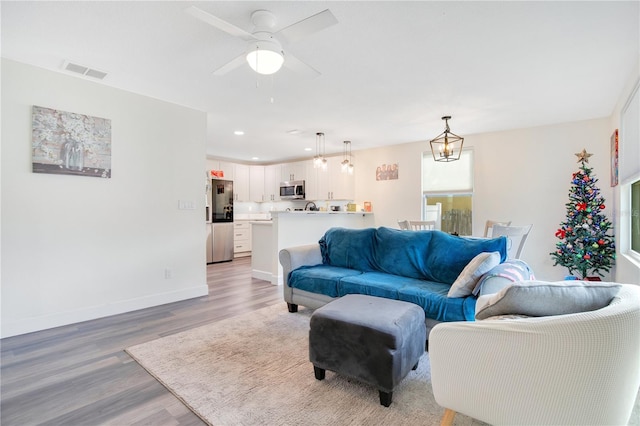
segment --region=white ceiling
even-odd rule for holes
[[[451,130],[460,135],[528,127],[609,116],[640,55],[640,1],[619,2],[600,1],[540,2],[325,1],[93,2],[1,2],[2,57],[62,72],[63,61],[67,60],[109,73],[101,83],[208,112],[207,154],[239,161],[265,163],[313,156],[303,148],[315,148],[315,132],[325,132],[327,153],[342,153],[342,140],[351,140],[353,151],[372,147],[427,140],[444,131],[441,115],[452,115]],[[193,4],[250,32],[250,12],[267,8],[277,16],[276,30],[329,7],[339,23],[283,48],[323,73],[314,79],[299,75],[285,68],[272,76],[260,76],[245,65],[223,76],[213,76],[212,71],[243,52],[246,43],[202,22],[183,11]],[[234,136],[234,130],[244,130],[245,136]]]

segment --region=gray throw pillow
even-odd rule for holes
[[[499,315],[523,315],[536,317],[568,314],[596,310],[607,306],[620,290],[621,285],[613,283],[572,281],[553,282],[535,281],[523,281],[509,286],[494,294],[482,296],[477,300],[475,319],[480,320]]]
[[[465,297],[471,295],[474,288],[481,277],[483,275],[490,271],[491,269],[500,264],[500,252],[482,252],[475,256],[466,266],[452,285],[448,293],[448,298],[454,298]]]

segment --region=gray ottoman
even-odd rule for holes
[[[413,369],[417,368],[419,358],[425,353],[426,331],[424,310],[412,303],[364,295],[353,294],[344,296],[325,305],[314,312],[310,318],[309,349],[310,360],[313,364],[316,379],[321,380],[325,378],[325,369],[378,387],[381,404],[388,407],[392,400],[392,393],[396,385]]]

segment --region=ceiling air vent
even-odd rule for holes
[[[101,80],[105,78],[108,73],[94,69],[81,65],[65,61],[63,65],[64,70],[90,77]]]

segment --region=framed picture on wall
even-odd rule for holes
[[[385,180],[394,180],[398,179],[398,169],[399,171],[398,163],[392,163],[388,164],[382,164],[376,168],[376,181]]]
[[[611,187],[614,187],[618,185],[618,157],[619,153],[618,148],[618,129],[616,129],[612,135],[610,143],[611,143]]]
[[[111,120],[103,118],[37,106],[33,106],[32,113],[32,172],[37,173],[60,174],[111,178]]]

